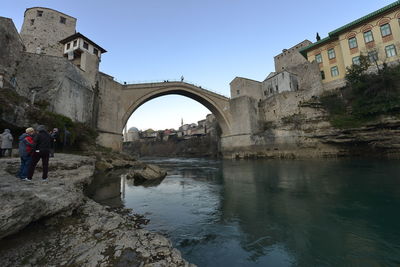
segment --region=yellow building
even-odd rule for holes
[[[371,62],[381,64],[399,61],[400,43],[400,1],[395,2],[339,28],[329,33],[327,37],[316,42],[300,50],[300,52],[310,62],[316,61],[319,65],[321,73],[322,80],[326,88],[334,88],[343,85],[346,72],[346,67],[350,67],[353,64],[358,64],[360,55],[364,55],[368,56]]]

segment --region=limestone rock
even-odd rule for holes
[[[150,180],[163,179],[167,174],[167,172],[159,167],[155,165],[149,164],[145,164],[142,169],[138,170],[132,170],[128,173],[127,178],[130,179],[135,179]]]
[[[4,159],[0,160],[0,205],[2,208],[0,214],[0,239],[6,236],[16,232],[28,225],[30,222],[35,221],[43,217],[53,215],[60,212],[74,209],[82,204],[83,198],[82,187],[90,182],[94,169],[94,159],[86,157],[63,154],[56,154],[56,157],[50,159],[48,182],[41,182],[41,171],[39,166],[36,171],[32,182],[21,181],[9,172],[16,174],[19,167],[19,159]]]

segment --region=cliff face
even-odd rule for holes
[[[400,139],[399,135],[400,117],[392,116],[381,116],[375,120],[360,127],[347,128],[343,129],[333,127],[330,122],[328,112],[324,108],[318,97],[306,92],[285,92],[259,103],[258,116],[258,132],[253,134],[236,137],[230,148],[225,147],[222,152],[225,158],[302,158],[329,157],[354,156],[366,156],[400,158]]]

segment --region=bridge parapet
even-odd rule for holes
[[[180,86],[186,86],[192,88],[193,88],[207,92],[226,99],[230,99],[230,98],[216,91],[208,89],[196,84],[189,82],[184,82],[176,80],[177,81],[166,80],[164,81],[145,82],[139,83],[134,83],[124,84],[124,89],[135,89],[152,88]]]

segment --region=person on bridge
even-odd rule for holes
[[[181,82],[185,81],[184,80],[184,76],[182,74],[181,78]]]

